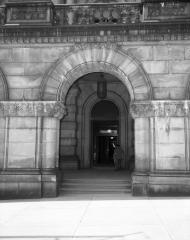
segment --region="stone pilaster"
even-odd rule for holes
[[[135,102],[131,103],[131,113],[135,121],[135,171],[133,175],[133,193],[137,195],[147,194],[154,195],[161,195],[163,194],[176,195],[180,194],[185,195],[190,195],[190,191],[189,150],[190,147],[189,142],[189,129],[190,107],[190,101],[146,101],[142,102]]]
[[[0,102],[0,118],[2,119],[0,133],[4,142],[0,151],[0,198],[24,198],[56,196],[57,194],[57,173],[58,151],[57,144],[59,147],[59,122],[65,113],[65,107],[61,102],[51,101],[47,102],[37,101],[23,102],[25,101],[7,102]]]

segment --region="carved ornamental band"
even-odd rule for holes
[[[186,100],[187,101],[150,101],[136,102],[132,102],[130,106],[130,111],[133,118],[139,118],[158,117],[183,117],[187,116],[190,117],[190,101]]]
[[[0,101],[0,117],[53,117],[61,119],[66,113],[66,109],[63,103],[58,101],[44,101],[46,102],[40,101],[26,101],[28,102],[21,101],[17,101],[13,102],[9,101]]]

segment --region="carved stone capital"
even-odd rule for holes
[[[0,101],[0,117],[54,117],[60,119],[66,114],[66,110],[65,106],[62,102],[58,101]]]
[[[187,100],[183,101],[161,100],[162,101],[146,101],[136,102],[132,102],[130,106],[130,111],[133,118],[139,118],[158,117],[183,117],[187,116],[190,117],[190,101]]]

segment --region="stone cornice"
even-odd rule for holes
[[[0,117],[54,117],[60,119],[66,114],[66,109],[63,103],[59,101],[0,101]]]
[[[136,102],[132,102],[130,106],[130,112],[133,118],[140,118],[159,117],[186,117],[184,116],[190,117],[190,101],[188,100],[175,101],[169,100],[163,101],[165,100],[160,100],[162,101],[146,101]]]

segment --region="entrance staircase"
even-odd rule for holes
[[[114,171],[114,169],[102,170],[93,169],[91,170],[70,170],[64,171],[62,175],[62,179],[59,191],[60,191],[60,194],[112,194],[131,193],[131,179],[130,174],[126,171]]]

